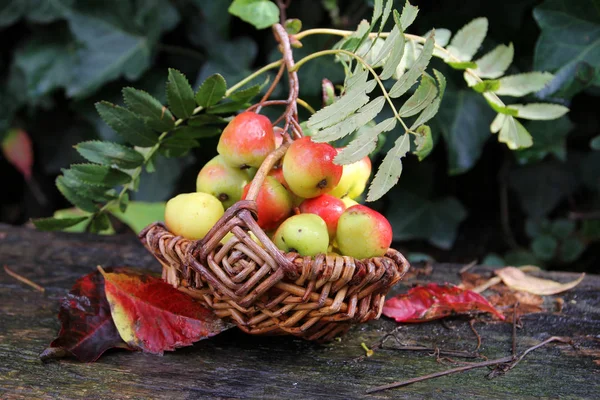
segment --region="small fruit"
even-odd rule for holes
[[[235,168],[259,167],[269,153],[275,149],[275,137],[271,123],[267,117],[251,112],[243,112],[235,117],[226,127],[222,133],[217,148],[218,153],[223,156],[226,162]]]
[[[270,171],[268,175],[273,177],[286,188],[290,194],[292,199],[293,206],[296,207],[300,205],[304,199],[304,198],[298,196],[291,191],[283,175],[283,171],[282,168],[275,168]]]
[[[273,176],[267,176],[260,189],[256,198],[256,202],[258,213],[258,224],[262,229],[267,230],[275,229],[281,222],[291,214],[292,208],[292,199],[290,194]],[[251,183],[244,186],[242,198],[245,199],[249,190]]]
[[[197,192],[191,193],[181,194],[169,200],[166,205],[165,214],[165,221],[169,230],[173,233],[188,239],[195,240],[202,239],[225,212],[222,203],[215,197],[206,193]]]
[[[342,197],[341,200],[345,205],[346,207],[346,209],[359,204],[359,203],[352,199],[348,197]]]
[[[385,254],[392,242],[392,229],[390,224],[384,216],[377,212],[363,205],[356,205],[347,209],[341,216],[338,222],[336,233],[336,239],[337,245],[342,254],[359,259],[381,256]]]
[[[231,167],[224,160],[222,156],[218,155],[208,162],[200,171],[197,177],[196,184],[197,191],[211,194],[221,201],[225,210],[241,199],[243,188],[250,180],[246,172],[243,170]]]
[[[353,199],[361,195],[365,189],[367,183],[371,173],[371,162],[368,156],[365,156],[364,158],[354,163],[343,166],[343,174],[337,186],[333,188],[329,194],[340,198],[347,196]]]
[[[324,194],[314,198],[304,200],[299,207],[301,213],[310,213],[318,215],[325,221],[330,238],[335,238],[338,221],[340,217],[346,208],[346,207],[343,201],[335,197],[328,194]]]
[[[284,132],[282,128],[278,127],[274,127],[273,129],[275,140],[276,148],[278,148],[282,144],[284,139],[283,132]]]
[[[344,168],[340,165],[334,164],[333,160],[338,152],[330,145],[326,143],[313,143],[310,137],[304,137],[293,142],[288,149],[284,157],[282,167],[284,177],[292,192],[301,197],[307,198],[311,198],[327,192],[334,188],[339,182]]]
[[[317,215],[313,214],[299,214],[286,219],[279,227],[274,235],[274,243],[278,248],[287,252],[292,251],[299,253],[302,256],[313,256],[322,253],[327,253],[329,244],[329,237],[325,221]]]

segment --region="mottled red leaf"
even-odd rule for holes
[[[230,327],[213,313],[191,297],[179,291],[163,281],[157,278],[131,272],[125,273],[116,273],[103,272],[105,280],[105,290],[115,324],[121,336],[130,346],[148,353],[161,354],[165,351],[172,351],[179,347],[188,346],[199,340],[215,335]]]
[[[6,135],[2,141],[2,151],[7,160],[28,180],[31,178],[33,161],[33,152],[31,140],[25,130],[19,129],[11,129]]]
[[[409,290],[407,294],[401,294],[386,301],[383,310],[383,314],[388,317],[393,318],[398,322],[423,322],[442,318],[453,315],[477,312],[487,312],[491,313],[500,319],[504,320],[504,316],[493,307],[483,296],[469,290],[464,290],[452,285],[446,285],[442,286],[432,283],[425,286],[418,286]]]
[[[43,361],[72,355],[84,362],[92,362],[96,360],[107,350],[111,348],[130,348],[121,338],[112,319],[109,304],[105,295],[104,280],[100,273],[96,271],[78,279],[67,296],[62,299],[58,317],[61,322],[61,328],[58,336],[40,356]]]

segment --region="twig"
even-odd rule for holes
[[[481,355],[477,353],[465,352],[466,351],[449,350],[441,349],[438,347],[432,348],[419,345],[413,346],[409,346],[403,345],[395,334],[391,333],[385,336],[383,340],[379,343],[372,346],[371,345],[371,349],[383,348],[383,346],[386,340],[391,337],[395,339],[395,340],[401,347],[388,348],[392,350],[411,351],[425,351],[431,353],[440,355],[449,356],[468,358],[479,358]]]
[[[471,329],[475,335],[477,339],[477,345],[474,351],[476,352],[480,349],[482,341],[480,336],[474,326],[476,319],[472,319],[469,321],[469,325]]]
[[[516,301],[513,307],[513,311],[512,330],[512,356],[515,357],[516,355],[516,342],[517,322],[517,311],[519,303],[520,302]]]
[[[268,99],[272,93],[279,82],[282,76],[285,69],[285,64],[282,64],[279,69],[277,74],[275,78],[267,91],[260,101],[258,102],[256,112],[259,113],[263,105]]]
[[[264,106],[282,105],[286,105],[288,104],[288,100],[269,100],[261,103],[257,103],[253,105],[246,109],[246,111],[252,111],[256,110],[257,114],[258,113],[260,108]]]
[[[299,86],[297,73],[294,68],[295,64],[292,53],[289,36],[281,24],[275,24],[273,27],[274,34],[276,39],[280,45],[280,50],[282,53],[285,66],[288,71],[289,88],[288,105],[283,115],[283,118],[286,122],[284,129],[285,132],[289,128],[291,119],[298,120],[297,101],[299,94]],[[299,132],[294,131],[296,138],[300,138]],[[281,116],[274,124],[274,125],[281,120]]]
[[[280,23],[283,25],[287,18],[286,15],[286,10],[289,6],[291,2],[291,0],[276,0],[277,5],[280,11]]]
[[[27,285],[43,293],[45,292],[45,288],[20,275],[13,271],[6,265],[4,265],[4,269],[6,273],[10,276]]]
[[[460,275],[461,274],[465,272],[466,272],[472,268],[477,265],[477,260],[473,260],[473,261],[467,264],[462,268],[459,271]]]

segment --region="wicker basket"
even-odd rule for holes
[[[233,322],[243,331],[250,334],[290,334],[310,340],[327,341],[345,333],[352,324],[361,323],[380,317],[387,292],[409,269],[410,265],[400,252],[390,248],[385,256],[361,260],[346,256],[321,254],[314,257],[303,257],[293,252],[285,253],[277,248],[256,222],[256,196],[266,174],[283,155],[288,146],[283,145],[269,156],[258,171],[249,191],[247,198],[230,207],[203,240],[189,240],[173,234],[161,223],[151,224],[138,235],[143,244],[162,263],[164,280],[205,304],[220,317]],[[235,235],[223,245],[221,241],[229,231]],[[260,245],[250,236],[250,231],[257,237]]]

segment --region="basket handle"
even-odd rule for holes
[[[258,193],[267,176],[273,167],[284,155],[291,143],[291,140],[288,135],[284,135],[285,141],[282,145],[270,153],[263,162],[252,180],[251,184],[245,200],[256,201]]]

